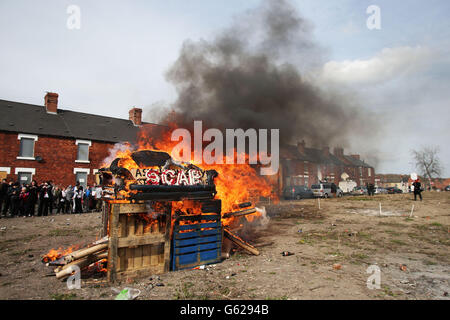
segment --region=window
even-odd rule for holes
[[[19,154],[17,158],[17,159],[28,160],[35,160],[34,155],[34,151],[35,143],[38,139],[36,135],[18,134],[18,139],[20,142]]]
[[[91,145],[91,141],[81,140],[76,140],[77,150],[77,155],[76,162],[89,163],[89,148]]]
[[[368,171],[368,175],[370,178],[372,174],[371,173],[371,169],[369,166]]]

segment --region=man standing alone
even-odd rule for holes
[[[418,179],[413,183],[414,191],[414,200],[415,202],[418,194],[420,198],[420,201],[422,201],[421,188],[421,184],[419,179]]]

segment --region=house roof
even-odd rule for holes
[[[288,145],[281,148],[281,156],[285,158],[296,160],[304,161],[308,161],[316,163],[328,164],[341,165],[348,165],[358,167],[371,167],[370,165],[361,160],[346,155],[345,154],[343,160],[330,153],[326,156],[323,151],[324,150],[312,148],[304,148],[305,152],[303,153],[299,152],[297,146]]]
[[[0,131],[16,132],[43,135],[110,142],[114,143],[126,141],[135,141],[139,130],[129,119],[121,119],[60,109],[57,110],[57,114],[47,113],[46,108],[42,106],[10,101],[0,99]],[[153,125],[155,124],[142,123],[146,125]]]

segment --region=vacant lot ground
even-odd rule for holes
[[[139,299],[449,299],[450,279],[450,192],[424,193],[424,202],[414,202],[409,194],[349,197],[338,199],[322,199],[319,206],[318,200],[284,201],[277,205],[266,206],[269,219],[268,223],[246,227],[243,237],[256,246],[262,253],[258,256],[253,256],[239,250],[235,251],[231,258],[203,269],[177,271],[141,279],[135,279],[127,283],[116,284],[115,288],[133,287],[141,291]],[[81,290],[68,290],[65,282],[46,276],[51,270],[39,260],[49,249],[92,242],[98,236],[101,225],[100,214],[83,214],[28,218],[0,219],[0,299],[113,299],[116,295],[111,286],[101,280],[89,279],[83,280]],[[381,273],[380,289],[367,288],[368,267],[372,265],[379,266]],[[289,251],[294,255],[282,256],[282,251]],[[412,204],[414,209],[411,217]]]

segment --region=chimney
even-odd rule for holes
[[[324,146],[322,150],[324,155],[327,156],[330,154],[330,151],[328,146],[325,147]]]
[[[334,148],[334,155],[337,157],[343,157],[344,153],[344,149],[342,148]]]
[[[299,152],[303,154],[305,153],[305,142],[303,139],[302,141],[297,143],[297,147]]]
[[[138,108],[132,108],[129,112],[129,120],[132,121],[135,126],[139,126],[142,125],[142,109]]]
[[[57,114],[58,102],[58,96],[60,96],[56,93],[48,92],[47,93],[44,98],[45,105],[47,113],[56,114]]]
[[[355,159],[360,160],[360,155],[358,154],[354,154],[350,156],[353,157]]]

